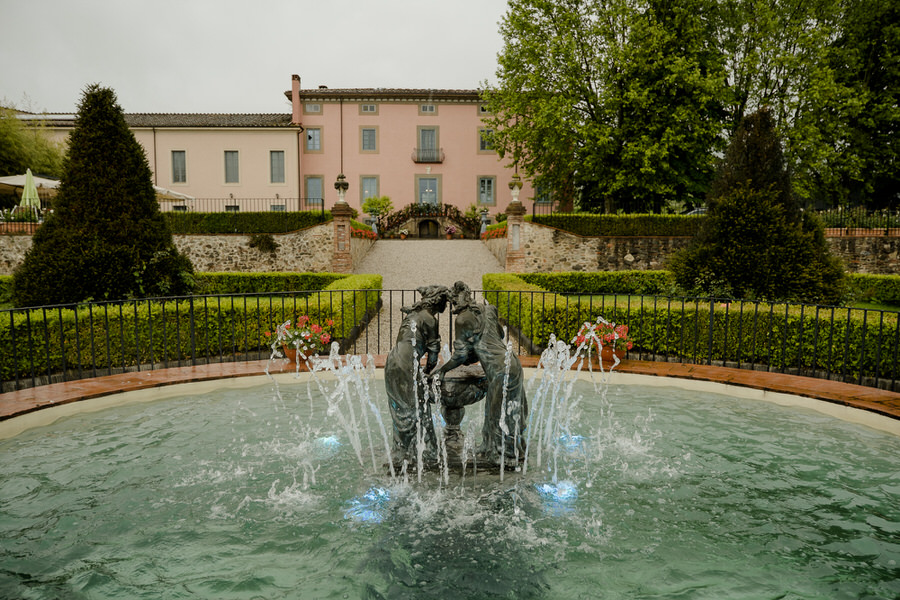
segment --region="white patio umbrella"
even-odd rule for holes
[[[20,206],[33,214],[36,220],[39,218],[41,205],[34,177],[29,167],[26,171],[25,182],[23,189],[22,197],[20,201]]]
[[[25,207],[32,207],[40,210],[41,203],[33,175],[30,168],[26,170],[25,183],[20,203],[20,206]]]

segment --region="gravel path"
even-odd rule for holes
[[[451,287],[457,280],[462,280],[473,289],[482,289],[482,274],[503,272],[504,268],[480,240],[378,240],[353,272],[358,273],[377,273],[383,275],[383,290],[414,290],[422,285],[441,284]]]
[[[419,296],[412,292],[423,285],[439,284],[451,287],[458,280],[464,281],[473,291],[482,289],[482,274],[504,272],[504,268],[480,240],[378,240],[360,263],[354,267],[354,273],[377,273],[383,276],[383,305],[378,318],[368,325],[366,339],[358,342],[355,353],[387,354],[393,345],[402,317],[400,307],[412,304]],[[450,342],[449,309],[441,317],[441,336],[444,344]]]

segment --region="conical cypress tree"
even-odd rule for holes
[[[708,199],[709,212],[702,228],[690,247],[672,257],[669,264],[679,286],[688,293],[747,299],[804,301],[836,304],[842,298],[844,277],[841,263],[828,251],[821,223],[813,216],[802,212],[792,194],[789,174],[785,166],[780,144],[770,112],[764,109],[746,117],[730,145]]]
[[[13,276],[13,300],[19,306],[77,302],[89,300],[110,300],[186,293],[190,290],[193,270],[189,260],[175,248],[171,234],[157,204],[150,168],[143,150],[128,127],[113,90],[93,85],[85,90],[70,138],[59,189],[53,205],[54,211],[35,234],[32,247]]]

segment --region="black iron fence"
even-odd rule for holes
[[[862,207],[831,209],[817,212],[828,229],[863,230],[867,233],[875,235],[900,235],[900,210],[892,210],[870,211]]]
[[[387,354],[395,343],[403,315],[400,308],[418,300],[415,290],[337,290],[329,291],[185,297],[0,310],[0,372],[3,392],[52,383],[119,373],[212,363],[265,360],[271,356],[275,326],[303,315],[324,326],[345,354]],[[547,292],[482,291],[475,296],[496,306],[518,354],[539,354],[553,337],[570,343],[585,322],[594,323],[598,316],[628,327],[628,339],[633,345],[626,358],[654,361],[695,363],[802,375],[900,391],[900,312],[808,305],[749,302],[723,302],[707,298],[680,298],[653,296],[565,297]],[[440,316],[442,338],[446,344],[454,338],[449,312]]]

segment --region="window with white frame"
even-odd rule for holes
[[[320,114],[322,111],[322,105],[319,103],[304,103],[304,112],[308,114]]]
[[[360,114],[377,114],[378,110],[376,104],[367,103],[369,104],[360,104]]]
[[[306,176],[306,194],[307,202],[313,204],[321,204],[323,201],[323,176]]]
[[[437,108],[435,104],[420,104],[419,107],[419,113],[422,115],[437,115]]]
[[[225,184],[234,183],[240,183],[239,172],[239,151],[227,150],[224,152],[225,166]]]
[[[317,152],[322,151],[321,138],[321,128],[306,128],[306,151]]]
[[[182,150],[173,150],[171,154],[172,156],[172,183],[186,183],[187,180],[186,175],[186,152]]]
[[[361,152],[373,152],[377,151],[377,128],[362,127],[361,130]]]
[[[495,177],[480,177],[478,187],[479,191],[478,202],[481,205],[493,205],[496,203],[495,196]]]
[[[284,151],[278,150],[270,151],[270,183],[285,183],[285,155]]]

